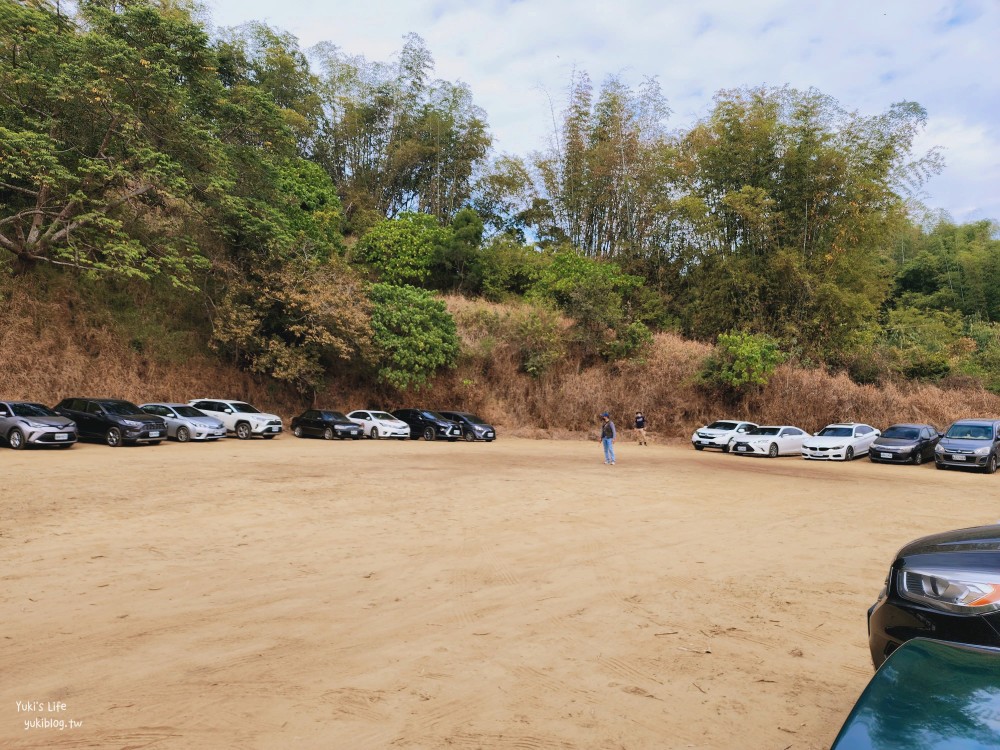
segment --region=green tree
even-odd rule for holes
[[[699,382],[711,388],[732,395],[744,392],[751,388],[765,386],[777,366],[784,361],[785,356],[780,350],[776,341],[768,336],[737,331],[732,331],[719,335],[714,352],[705,360],[699,373]]]
[[[381,220],[365,234],[357,244],[354,254],[355,258],[368,265],[379,279],[385,283],[398,285],[423,282],[427,279],[440,247],[450,241],[449,233],[438,225],[433,216],[417,213],[404,213],[394,219]]]

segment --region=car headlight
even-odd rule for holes
[[[138,428],[142,426],[142,423],[135,421],[127,420],[123,420],[122,423],[125,426],[133,428]]]
[[[937,453],[941,454],[945,453],[945,447],[940,444],[938,444],[935,448],[935,453]]]
[[[980,456],[987,455],[991,450],[991,446],[985,446],[974,450],[974,455]]]
[[[831,450],[841,450],[845,447],[843,445],[839,445],[831,448]]]
[[[26,420],[22,423],[27,427],[35,429],[41,429],[50,426],[42,423],[34,422]]]
[[[963,614],[981,614],[1000,610],[1000,575],[993,573],[967,571],[932,571],[904,570],[899,573],[898,580],[900,593],[904,598],[923,603],[936,609]]]

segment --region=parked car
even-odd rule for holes
[[[496,431],[494,427],[478,416],[465,412],[441,411],[440,414],[446,418],[456,423],[461,427],[464,439],[469,442],[480,440],[491,442],[496,439]]]
[[[785,425],[786,426],[760,426],[733,441],[731,452],[737,455],[765,455],[772,458],[782,455],[800,455],[803,442],[809,436],[805,431],[797,427]]]
[[[327,440],[337,439],[360,439],[364,433],[360,426],[340,412],[310,409],[305,411],[300,415],[292,419],[291,424],[292,433],[298,438],[311,437],[322,437]]]
[[[1000,524],[944,532],[920,538],[905,545],[896,555],[877,600],[868,612],[869,647],[876,668],[900,645],[912,638],[926,637],[971,644],[1000,647]]]
[[[1000,747],[1000,649],[923,639],[913,639],[897,649],[874,675],[851,711],[833,745],[832,750],[990,750]]]
[[[234,434],[240,439],[249,439],[256,434],[266,439],[271,439],[282,432],[283,425],[280,416],[262,412],[246,402],[235,400],[209,399],[192,399],[188,404],[223,422],[228,432]]]
[[[859,456],[868,454],[871,445],[881,433],[871,425],[854,423],[840,423],[827,426],[813,436],[808,437],[802,444],[802,458],[817,460],[835,460],[850,461]]]
[[[372,439],[387,438],[408,439],[410,435],[410,428],[408,424],[398,419],[391,414],[383,411],[365,410],[356,410],[347,414],[348,418],[362,427],[365,436]]]
[[[17,450],[33,445],[56,445],[67,447],[76,443],[78,438],[77,425],[69,418],[61,416],[45,406],[37,403],[18,401],[1,401],[0,406],[0,438],[4,439],[10,448]]]
[[[140,405],[140,409],[147,413],[162,417],[166,424],[168,437],[175,439],[179,442],[216,440],[227,437],[227,430],[222,421],[208,415],[196,408],[187,404],[169,403],[149,403]]]
[[[691,435],[691,441],[694,448],[699,451],[708,448],[719,448],[724,453],[728,453],[731,449],[733,441],[741,436],[758,427],[756,423],[738,420],[727,419],[715,421],[708,425],[699,428]]]
[[[421,409],[401,409],[392,413],[394,417],[404,422],[409,426],[411,439],[416,439],[420,437],[428,441],[440,438],[446,439],[452,442],[457,441],[462,435],[462,429],[458,424],[433,411]]]
[[[933,425],[904,423],[890,426],[873,442],[869,450],[869,459],[873,462],[900,463],[911,463],[918,465],[934,459],[934,450],[942,435]]]
[[[943,435],[935,448],[935,463],[937,469],[945,469],[949,467],[978,468],[984,473],[991,474],[996,472],[1000,447],[1000,420],[990,419],[965,419],[954,422]]]
[[[100,439],[113,448],[128,444],[146,443],[156,445],[167,438],[167,426],[164,420],[160,417],[143,412],[138,406],[125,400],[96,398],[68,398],[63,400],[53,410],[76,423],[80,438]]]

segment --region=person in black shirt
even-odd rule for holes
[[[602,422],[601,436],[605,457],[605,464],[615,465],[615,456],[613,444],[616,438],[616,429],[614,424],[610,419],[610,414],[606,412],[601,414]]]
[[[646,419],[641,411],[637,411],[635,417],[635,429],[639,445],[647,445],[646,438]]]

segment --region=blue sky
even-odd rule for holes
[[[918,150],[940,146],[947,166],[925,188],[924,202],[961,222],[987,218],[1000,221],[1000,11],[1000,0],[622,0],[614,3],[583,0],[375,0],[347,3],[312,0],[203,0],[216,26],[233,26],[255,19],[296,35],[304,48],[326,40],[349,54],[387,61],[402,47],[404,33],[415,32],[424,38],[435,59],[437,77],[469,83],[477,103],[486,110],[497,150],[522,155],[544,147],[552,131],[552,105],[559,109],[573,68],[585,70],[597,84],[613,74],[634,85],[647,76],[656,76],[673,112],[667,126],[684,129],[709,113],[713,95],[721,89],[760,84],[815,88],[862,114],[878,114],[898,100],[916,100],[928,110],[928,126],[918,141]]]

